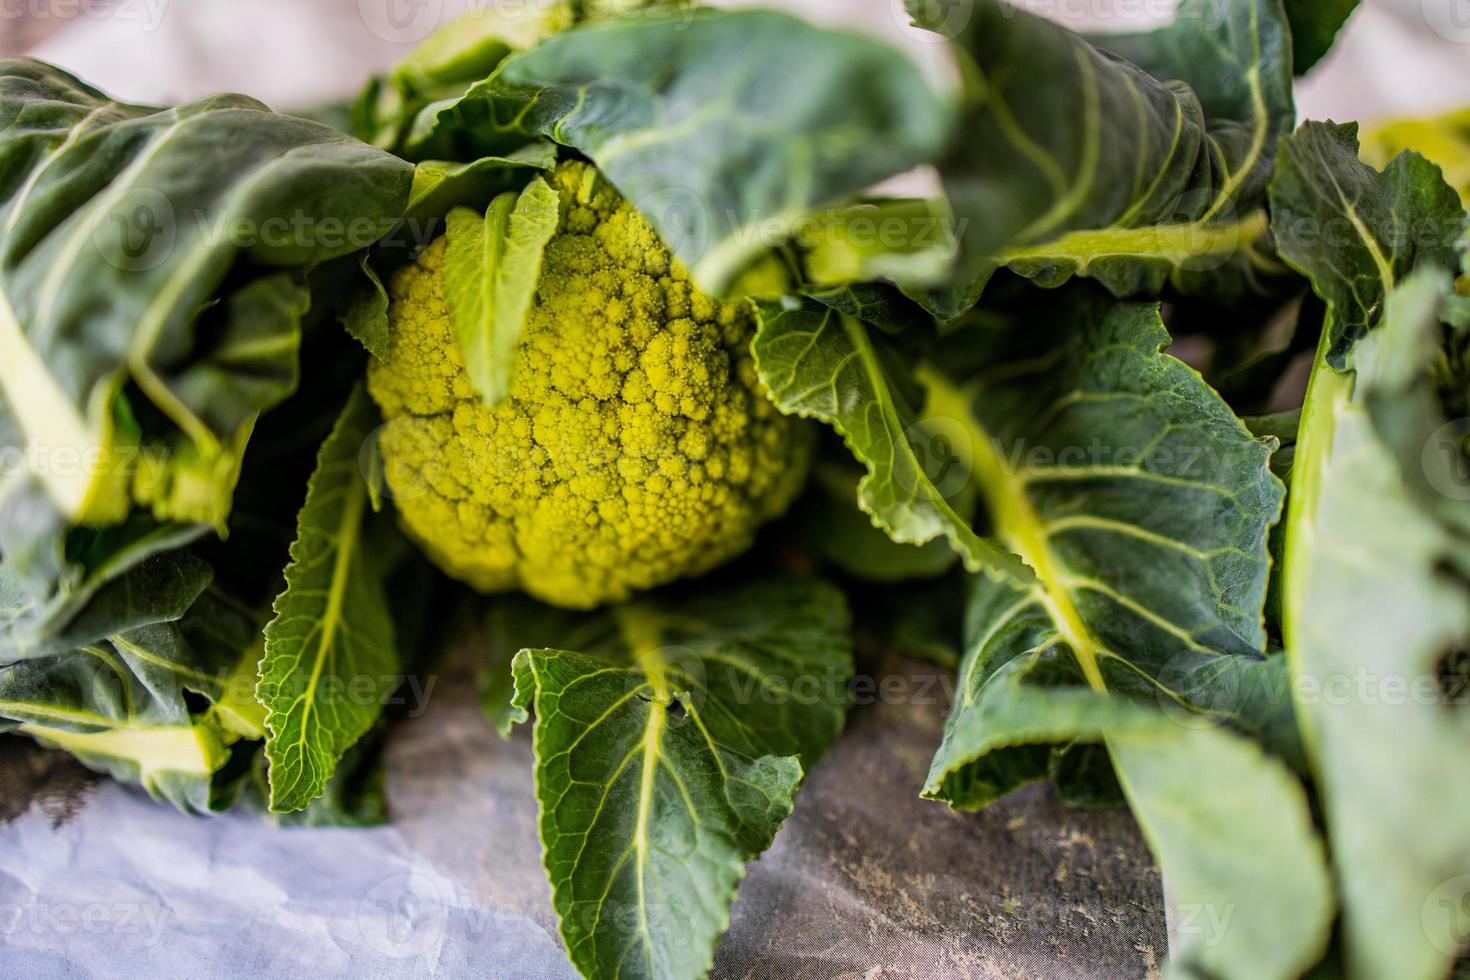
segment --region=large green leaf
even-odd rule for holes
[[[533,137],[546,136],[586,154],[623,194],[645,214],[706,291],[721,294],[748,261],[778,243],[814,207],[836,201],[936,156],[948,116],[913,64],[887,46],[856,34],[816,28],[776,11],[657,11],[583,24],[505,60],[496,72],[461,98],[435,110],[435,134],[456,136],[475,153],[503,151]]]
[[[756,350],[762,375],[782,409],[815,413],[836,425],[888,495],[868,495],[865,503],[889,527],[949,536],[975,569],[959,689],[925,794],[963,808],[981,807],[1025,782],[1052,777],[1073,797],[1093,797],[1098,785],[1085,744],[1105,744],[1158,853],[1191,901],[1237,910],[1228,936],[1177,950],[1178,961],[1212,974],[1249,962],[1263,976],[1293,977],[1316,961],[1325,945],[1334,910],[1327,875],[1301,786],[1285,765],[1220,726],[1255,735],[1294,759],[1282,657],[1266,657],[1262,611],[1269,568],[1266,537],[1280,510],[1284,490],[1269,469],[1272,443],[1254,438],[1194,370],[1160,352],[1168,340],[1156,306],[1118,303],[1078,289],[1033,299],[1023,314],[956,333],[933,356],[946,370],[920,369],[927,400],[921,412],[905,393],[903,361],[875,353],[882,339],[836,311],[763,304]],[[982,538],[938,490],[958,497],[966,484],[978,489],[994,539]],[[1200,758],[1217,758],[1234,781],[1211,789],[1210,804],[1190,800]],[[912,461],[902,482],[891,477],[897,461],[916,460],[940,435],[954,481]]]
[[[1283,0],[1287,16],[1291,28],[1294,70],[1297,75],[1306,74],[1331,48],[1340,29],[1358,5],[1359,0]]]
[[[525,649],[514,659],[515,705],[522,717],[534,707],[537,793],[545,861],[567,951],[585,977],[701,977],[709,971],[714,943],[728,924],[730,906],[746,863],[766,849],[791,808],[801,777],[842,728],[851,663],[847,612],[840,593],[816,581],[769,581],[673,601],[650,600],[584,619],[563,637],[578,649]],[[536,625],[526,624],[525,640],[536,641]]]
[[[192,813],[207,813],[221,808],[217,775],[228,759],[227,746],[241,734],[237,726],[225,725],[216,709],[233,702],[242,692],[231,687],[232,668],[251,647],[259,629],[258,618],[211,591],[198,599],[178,622],[142,626],[81,643],[73,650],[8,666],[0,674],[0,728],[31,736],[46,745],[69,751],[86,764],[116,778],[141,784],[150,794]],[[185,692],[203,696],[213,707],[209,712],[193,712]]]
[[[1089,40],[995,0],[975,0],[955,35],[967,79],[962,118],[941,168],[957,220],[963,221],[962,253],[953,290],[929,298],[936,311],[949,318],[971,307],[995,270],[1004,265],[1049,287],[1081,274],[1096,278],[1118,297],[1157,292],[1170,277],[1182,288],[1231,293],[1251,284],[1260,258],[1250,252],[1266,227],[1262,203],[1275,143],[1293,124],[1288,30],[1277,0],[1186,0],[1172,24],[1148,34]],[[920,24],[953,34],[946,7],[911,0],[909,7]],[[1096,44],[1120,50],[1144,67],[1116,58]]]
[[[1169,341],[1155,307],[1078,299],[1039,308],[1050,329],[1031,326],[972,332],[946,360],[951,366],[977,365],[962,387],[929,369],[929,416],[954,421],[968,435],[958,447],[989,509],[994,532],[1032,574],[1003,579],[1014,601],[987,614],[994,631],[989,641],[977,647],[962,684],[962,697],[988,683],[990,672],[1039,644],[1035,630],[1010,629],[1012,622],[1044,624],[1050,643],[1065,643],[1081,679],[1093,690],[1131,694],[1249,726],[1236,712],[1236,697],[1267,668],[1258,651],[1265,645],[1262,609],[1269,570],[1266,537],[1280,510],[1284,490],[1268,468],[1271,446],[1254,438],[1192,369],[1159,351]],[[945,781],[980,755],[972,741],[990,744],[1007,733],[961,707],[952,713],[931,777],[928,793],[946,799]]]
[[[1381,317],[1386,296],[1409,271],[1422,265],[1451,270],[1457,266],[1456,246],[1465,217],[1457,194],[1444,180],[1438,167],[1414,152],[1395,157],[1381,173],[1358,161],[1357,124],[1308,123],[1283,143],[1271,187],[1272,229],[1281,256],[1310,279],[1316,292],[1331,308],[1326,359],[1337,370],[1345,366],[1349,349]]]
[[[910,381],[910,369],[892,345],[853,315],[811,298],[798,302],[756,302],[760,328],[753,345],[757,369],[773,401],[783,412],[819,419],[833,426],[868,471],[857,487],[858,504],[896,543],[919,546],[946,537],[971,571],[990,566],[1012,568],[1018,576],[1027,574],[1003,551],[973,531],[971,524],[974,492],[954,446],[954,426],[926,426],[919,417],[923,393]]]
[[[135,501],[163,520],[223,525],[254,418],[286,397],[296,384],[302,318],[309,302],[301,274],[310,266],[370,245],[401,214],[411,178],[409,165],[321,125],[278,114],[242,96],[219,96],[168,109],[119,104],[55,68],[33,61],[0,62],[0,376],[0,452],[28,460],[20,483],[6,488],[4,511],[22,499],[26,515],[4,518],[5,558],[30,580],[33,560],[56,577],[62,538],[71,525],[119,523]]]
[[[488,406],[497,404],[509,396],[520,335],[528,318],[537,287],[544,250],[558,226],[559,197],[545,181],[536,176],[520,193],[508,192],[496,196],[483,216],[470,208],[455,208],[447,216],[444,294],[455,341],[461,353],[467,375]]]
[[[276,616],[267,627],[256,696],[265,706],[272,810],[300,810],[322,793],[341,756],[374,725],[401,672],[385,580],[391,565],[384,552],[382,534],[387,517],[370,513],[367,485],[359,465],[362,451],[380,418],[361,385],[353,393],[321,451],[302,512],[286,575],[286,588],[274,604]]]
[[[7,617],[0,621],[0,663],[49,656],[141,626],[178,620],[209,584],[213,574],[207,564],[180,550],[201,536],[206,528],[196,525],[161,525],[138,515],[123,524],[96,531],[82,529],[69,536],[76,578],[44,601],[37,601],[19,573],[7,565],[0,565],[0,593],[15,596]]]
[[[1467,466],[1459,423],[1467,384],[1463,361],[1447,356],[1441,316],[1450,300],[1453,255],[1445,229],[1465,221],[1455,194],[1434,167],[1415,155],[1400,156],[1380,174],[1356,162],[1352,128],[1310,125],[1286,142],[1273,191],[1282,250],[1307,273],[1329,306],[1328,326],[1313,369],[1294,459],[1283,590],[1284,634],[1298,688],[1319,693],[1303,700],[1299,713],[1331,832],[1343,905],[1344,962],[1349,977],[1443,977],[1462,943],[1470,836],[1460,815],[1470,804],[1465,782],[1452,777],[1470,733],[1454,684],[1470,642],[1470,532],[1464,494]],[[1318,246],[1301,232],[1338,228]]]
[[[1170,948],[1169,976],[1299,979],[1321,959],[1328,945],[1335,908],[1331,877],[1302,784],[1281,762],[1265,754],[1259,745],[1218,728],[1180,730],[1169,722],[1146,731],[1127,731],[1109,736],[1108,742],[1124,792],[1168,883],[1171,902],[1181,914]]]

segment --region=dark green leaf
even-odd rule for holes
[[[244,96],[218,96],[168,110],[115,103],[57,69],[30,60],[0,63],[0,321],[0,387],[20,445],[99,462],[35,470],[55,508],[69,520],[107,523],[127,515],[131,475],[123,454],[139,435],[127,431],[130,417],[158,416],[150,425],[166,445],[186,439],[190,469],[230,483],[233,467],[215,467],[216,457],[234,455],[254,416],[290,393],[303,297],[286,275],[231,285],[227,276],[242,261],[275,268],[302,268],[370,245],[402,211],[412,173],[406,164],[319,124],[274,113]],[[215,511],[195,518],[222,524],[227,491],[204,497]],[[139,400],[132,413],[118,403],[126,384]]]
[[[164,525],[136,516],[127,523],[99,531],[79,530],[70,535],[74,566],[81,577],[46,600],[38,602],[17,572],[8,565],[0,565],[0,592],[14,596],[11,615],[0,623],[0,663],[52,655],[142,626],[178,620],[212,580],[210,566],[180,550],[206,532],[201,526]]]
[[[1346,356],[1355,369],[1343,374],[1330,365],[1324,343],[1308,394],[1294,466],[1283,594],[1287,648],[1299,689],[1311,692],[1299,712],[1332,834],[1343,904],[1344,956],[1349,976],[1441,977],[1446,974],[1462,939],[1455,916],[1444,913],[1464,896],[1463,876],[1470,863],[1470,836],[1459,816],[1470,803],[1470,786],[1452,776],[1470,733],[1463,705],[1466,650],[1470,650],[1470,529],[1464,519],[1468,465],[1461,442],[1464,426],[1445,418],[1434,370],[1442,355],[1439,313],[1449,288],[1448,272],[1421,269],[1387,293],[1381,313]],[[1369,289],[1368,277],[1358,277],[1359,294]],[[1365,255],[1354,268],[1376,267]],[[1401,269],[1397,255],[1383,264]]]
[[[1004,265],[1049,287],[1079,274],[1095,277],[1118,297],[1156,292],[1170,279],[1183,289],[1229,294],[1253,284],[1260,261],[1250,253],[1266,227],[1262,206],[1276,140],[1293,125],[1289,36],[1276,0],[1185,0],[1172,25],[1144,35],[1115,36],[1097,41],[1138,60],[1158,78],[1052,23],[992,0],[968,4],[959,42],[967,83],[963,119],[941,168],[957,220],[962,221],[962,255],[952,290],[928,297],[938,314],[950,319],[974,304],[995,269]],[[910,9],[921,24],[948,31],[946,8],[911,0]]]
[[[572,961],[585,976],[702,977],[710,969],[713,945],[729,921],[729,908],[746,863],[766,849],[789,812],[801,777],[841,729],[851,666],[847,612],[839,592],[810,580],[768,582],[670,603],[652,601],[615,609],[583,630],[584,651],[525,649],[515,658],[516,706],[523,712],[534,708],[540,830],[562,935]]]
[[[812,287],[802,290],[806,295],[822,304],[897,337],[915,338],[921,341],[932,339],[936,329],[933,318],[917,303],[903,295],[897,288],[881,283],[854,283],[843,286],[828,288]]]
[[[321,451],[302,512],[283,591],[274,604],[276,618],[268,625],[257,696],[265,706],[272,810],[300,810],[323,792],[339,759],[380,717],[383,700],[397,684],[400,668],[384,579],[388,569],[374,530],[386,517],[373,517],[368,507],[368,490],[359,466],[360,450],[380,420],[362,387],[357,388]]]
[[[228,760],[227,745],[241,735],[238,725],[224,726],[215,710],[243,693],[232,689],[233,669],[258,637],[259,620],[212,593],[205,593],[180,621],[139,627],[80,644],[73,650],[11,665],[0,671],[0,727],[26,734],[47,745],[68,751],[92,768],[143,786],[151,794],[194,814],[215,810],[216,775]],[[200,694],[214,706],[207,714],[194,714],[184,692]]]
[[[333,773],[323,793],[302,810],[287,812],[265,811],[276,826],[297,827],[371,827],[387,823],[386,776],[384,752],[386,740],[386,726],[379,724],[347,751]],[[270,793],[266,756],[262,753],[254,757],[250,773],[251,799],[264,810]]]
[[[358,267],[362,277],[357,282],[354,296],[343,312],[342,325],[368,352],[377,357],[386,357],[389,341],[389,323],[388,319],[389,297],[380,277],[371,263],[371,253],[365,251],[358,259]]]
[[[1310,122],[1283,142],[1271,188],[1272,230],[1283,258],[1310,279],[1317,293],[1331,309],[1328,331],[1328,363],[1341,371],[1351,347],[1382,315],[1385,297],[1410,270],[1426,265],[1451,271],[1457,263],[1456,242],[1464,226],[1464,212],[1456,192],[1446,184],[1438,168],[1414,152],[1400,155],[1381,173],[1358,161],[1357,124],[1338,125]]]
[[[757,368],[774,402],[783,412],[819,419],[833,426],[869,472],[858,485],[858,505],[899,544],[921,546],[944,536],[971,569],[1015,566],[1011,557],[975,533],[970,524],[974,494],[953,440],[956,431],[948,424],[933,425],[920,415],[922,392],[914,390],[908,369],[888,343],[872,334],[857,318],[813,300],[797,304],[757,302],[760,328],[753,346]]]
[[[1293,59],[1295,74],[1304,75],[1328,52],[1342,26],[1358,5],[1359,0],[1283,0],[1293,39]]]
[[[909,61],[883,44],[855,34],[819,29],[775,11],[653,12],[577,26],[505,61],[495,74],[437,112],[437,133],[455,134],[488,152],[501,151],[543,135],[586,154],[623,194],[645,214],[706,291],[719,295],[750,260],[779,242],[815,207],[842,199],[933,157],[943,137],[947,114]]]
[[[1191,369],[1159,352],[1168,339],[1154,307],[1081,301],[1057,303],[1049,309],[1052,335],[1033,329],[974,332],[959,339],[984,368],[962,389],[930,370],[931,411],[954,420],[967,433],[958,450],[981,488],[998,538],[1024,562],[1030,576],[1014,575],[976,589],[995,593],[972,609],[972,628],[988,621],[989,640],[974,649],[962,680],[961,694],[970,699],[1000,667],[1032,650],[1063,642],[1077,674],[1090,688],[1142,696],[1183,712],[1231,717],[1238,694],[1260,668],[1265,639],[1261,611],[1269,568],[1265,536],[1279,513],[1283,489],[1267,468],[1271,448],[1255,439]],[[963,702],[950,716],[945,743],[935,760],[928,794],[953,799],[945,784],[955,773],[1012,736]]]

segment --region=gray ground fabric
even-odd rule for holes
[[[0,738],[0,931],[7,978],[175,976],[183,965],[193,977],[291,978],[307,967],[320,978],[487,977],[526,980],[575,976],[560,951],[539,858],[528,731],[502,743],[478,713],[469,675],[457,669],[440,676],[425,713],[396,727],[388,748],[390,825],[366,830],[279,829],[248,809],[209,819],[187,818],[20,739]],[[1070,811],[1043,785],[1023,790],[981,814],[957,814],[917,796],[942,723],[935,669],[909,662],[890,668],[899,697],[854,708],[847,731],[812,773],[773,848],[750,868],[712,975],[721,980],[885,980],[1132,978],[1156,976],[1166,949],[1160,880],[1133,822],[1124,810]]]

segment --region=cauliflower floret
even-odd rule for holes
[[[548,245],[530,319],[522,335],[510,397],[494,408],[485,407],[465,372],[452,332],[442,289],[445,243],[441,237],[390,283],[391,344],[386,359],[370,365],[369,389],[388,421],[382,440],[386,477],[404,523],[443,570],[486,592],[519,588],[553,604],[584,609],[713,568],[748,548],[758,525],[782,513],[802,486],[812,443],[807,425],[779,414],[762,390],[750,351],[755,322],[745,303],[722,304],[698,292],[646,220],[587,164],[571,162],[558,166],[550,181],[561,198],[559,229]]]

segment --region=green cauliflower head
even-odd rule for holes
[[[587,608],[710,569],[748,548],[759,525],[783,512],[803,484],[812,441],[807,425],[779,414],[763,392],[749,348],[756,324],[747,303],[720,303],[698,291],[647,221],[587,164],[561,163],[549,180],[561,199],[559,227],[546,249],[531,315],[521,337],[510,397],[487,408],[470,382],[452,335],[443,289],[445,242],[441,237],[389,284],[391,340],[387,356],[369,367],[368,388],[388,420],[381,441],[387,482],[406,527],[444,571],[486,592],[519,588],[556,605]]]

